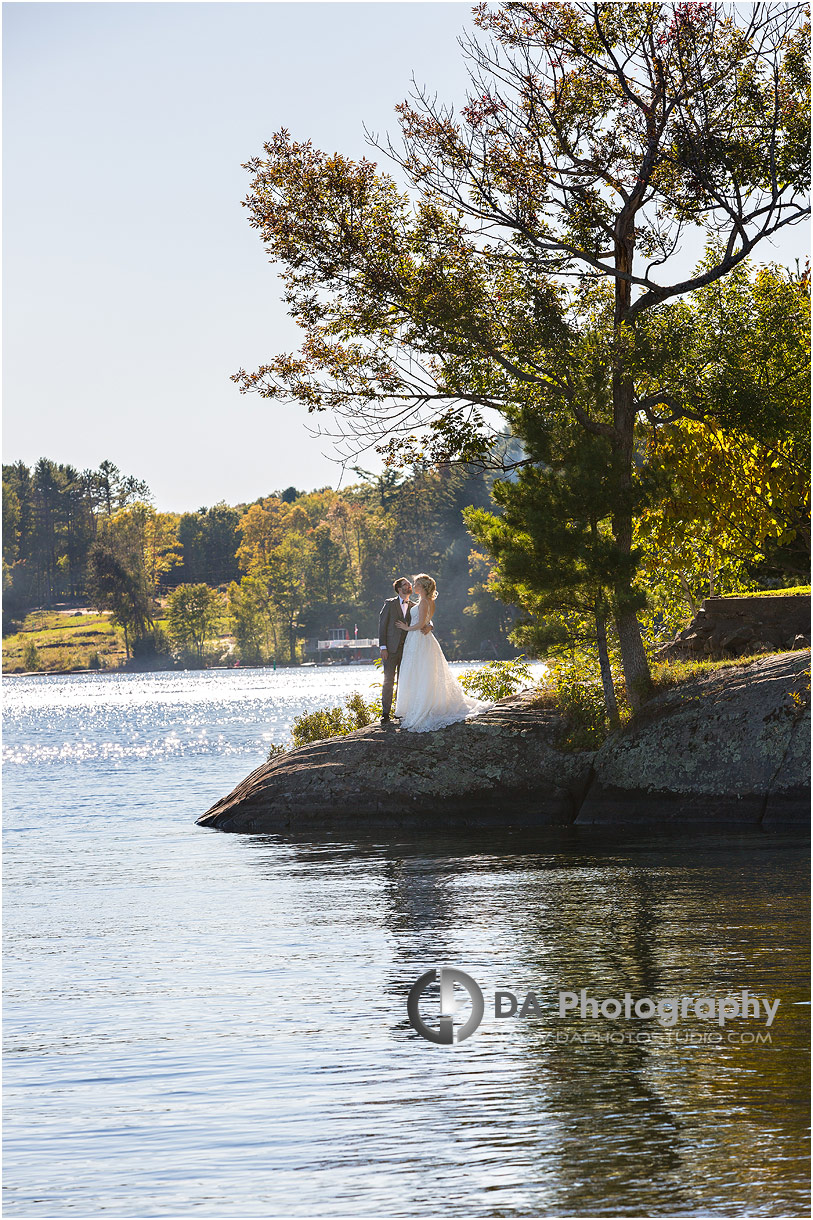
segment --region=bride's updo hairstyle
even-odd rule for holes
[[[414,577],[412,584],[420,586],[429,600],[434,600],[438,597],[435,580],[427,574],[421,573]]]

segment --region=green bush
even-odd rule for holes
[[[568,728],[562,744],[571,749],[593,749],[598,747],[606,737],[608,726],[604,695],[601,683],[583,681],[571,675],[557,677],[555,684],[557,706],[567,716]]]
[[[608,735],[610,725],[602,683],[596,676],[596,668],[592,656],[578,655],[551,664],[542,694],[543,701],[559,710],[565,718],[565,727],[558,743],[560,748],[568,750],[597,749]],[[623,724],[630,718],[631,710],[626,700],[623,679],[617,678],[614,683],[620,718]]]
[[[359,692],[355,692],[346,699],[345,705],[350,715],[355,721],[352,731],[366,726],[380,719],[382,712],[380,700],[371,702],[367,702]]]
[[[374,722],[381,717],[381,702],[367,702],[359,692],[354,692],[345,701],[344,707],[323,708],[311,713],[305,713],[294,720],[292,727],[292,747],[296,748],[320,740],[349,734]],[[268,758],[272,758],[284,751],[285,747],[272,746]]]
[[[25,670],[30,672],[39,670],[40,666],[40,660],[37,648],[33,640],[29,640],[24,644],[23,653],[23,665]]]
[[[468,694],[485,701],[496,701],[516,693],[525,686],[533,683],[533,678],[524,655],[511,660],[491,662],[477,670],[469,671],[460,676],[459,680],[461,685]]]
[[[88,661],[88,668],[94,670],[100,670],[102,667],[101,659],[97,650],[90,653]]]

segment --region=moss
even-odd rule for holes
[[[811,585],[803,585],[790,588],[772,589],[747,592],[730,596],[735,597],[769,597],[799,595],[810,595],[811,591]]]

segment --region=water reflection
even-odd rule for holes
[[[734,836],[700,835],[694,840],[664,836],[645,844],[556,828],[495,846],[493,839],[412,839],[390,847],[373,841],[316,845],[286,841],[306,868],[362,868],[378,897],[375,913],[390,940],[390,965],[368,964],[368,982],[385,988],[391,1038],[418,1056],[438,1119],[460,1164],[465,1163],[470,1193],[485,1214],[595,1215],[780,1214],[790,1208],[804,1215],[806,1164],[802,1133],[807,1106],[799,1069],[806,1042],[805,848],[747,831]],[[770,1045],[755,1044],[752,1032],[765,1023],[733,1020],[723,1028],[690,1015],[673,1029],[635,1018],[582,1020],[577,1013],[558,1017],[557,992],[583,989],[591,996],[663,999],[682,994],[718,996],[748,988],[752,995],[781,998]],[[443,1049],[422,1041],[405,1019],[405,996],[422,971],[439,964],[457,964],[477,978],[486,994],[486,1016],[476,1035],[461,1046]],[[526,1019],[494,1017],[493,994],[496,988],[536,993],[542,1013]],[[259,871],[272,875],[274,841],[244,840]],[[417,1104],[410,1086],[391,1100],[407,1114]]]

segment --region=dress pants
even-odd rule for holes
[[[394,685],[395,678],[402,658],[403,644],[396,653],[388,651],[388,657],[383,663],[382,712],[382,716],[388,717],[391,711]]]

